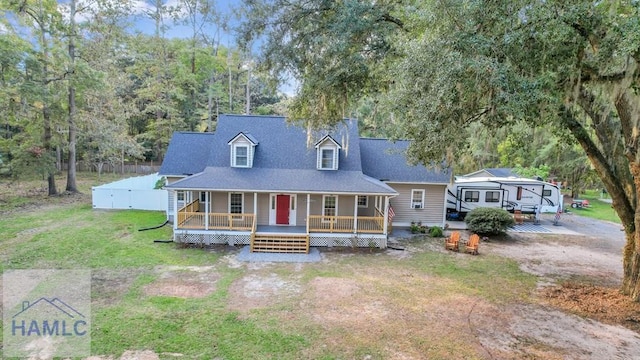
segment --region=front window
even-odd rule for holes
[[[335,196],[328,195],[323,197],[323,212],[324,216],[336,216],[337,212],[337,197]]]
[[[464,200],[466,202],[479,202],[479,191],[465,191]]]
[[[412,190],[411,203],[411,208],[416,209],[423,209],[424,207],[424,194],[425,196],[424,190]]]
[[[229,196],[229,212],[233,214],[239,214],[243,213],[243,194],[241,193],[231,193]]]
[[[495,203],[499,202],[500,194],[500,192],[496,191],[487,191],[485,195],[485,202],[491,203]]]
[[[236,146],[235,149],[235,166],[238,167],[247,167],[248,165],[248,147],[246,146]]]
[[[183,191],[177,191],[177,200],[180,201],[184,201],[185,198],[184,193]]]
[[[368,206],[368,196],[364,195],[359,195],[358,197],[357,204],[358,202],[358,207],[365,208],[369,207]]]

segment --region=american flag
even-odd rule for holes
[[[392,220],[395,215],[395,213],[392,206],[390,205],[389,204],[388,215],[388,220],[391,221],[392,221]]]

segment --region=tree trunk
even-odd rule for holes
[[[634,155],[629,157],[629,168],[633,182],[629,183],[626,176],[612,167],[595,143],[591,140],[589,132],[576,118],[570,109],[565,108],[560,112],[560,117],[563,124],[571,132],[583,149],[611,197],[613,207],[620,219],[626,235],[626,243],[623,256],[623,278],[621,292],[629,296],[635,301],[640,301],[640,253],[637,241],[640,228],[640,215],[636,201],[638,197],[636,193],[640,187],[640,163],[631,160],[635,155],[635,151],[631,151]],[[629,194],[624,188],[634,188],[631,200]],[[633,141],[625,140],[630,144],[637,144],[638,138]],[[582,107],[589,107],[586,103]]]
[[[628,91],[622,91],[617,97],[614,103],[617,111],[623,133],[625,137],[624,141],[625,147],[624,151],[629,164],[629,169],[633,180],[628,189],[628,196],[633,208],[633,222],[629,218],[632,212],[619,209],[615,199],[612,194],[614,208],[622,220],[627,239],[623,254],[623,275],[622,293],[629,296],[635,301],[640,301],[640,245],[638,241],[640,237],[640,207],[638,203],[640,196],[640,135],[638,130],[639,110],[637,105],[638,97]]]
[[[76,181],[76,126],[75,119],[76,107],[75,100],[76,98],[74,82],[75,62],[75,28],[76,0],[70,0],[70,29],[68,51],[70,62],[70,72],[68,80],[68,102],[69,100],[68,121],[69,130],[68,139],[68,161],[67,178],[66,191],[74,193],[78,193]]]
[[[640,247],[637,239],[640,239],[640,212],[636,212],[634,218],[635,228],[625,226],[626,238],[626,244],[623,253],[623,274],[622,293],[629,296],[635,301],[640,301]],[[640,189],[640,164],[634,163],[630,166],[636,189]]]
[[[50,111],[46,102],[43,105],[43,121],[44,125],[43,140],[43,144],[45,151],[49,154],[51,154],[53,150],[51,144],[52,135],[51,130],[51,118]],[[48,196],[57,195],[57,190],[55,182],[55,175],[53,170],[49,170],[47,174],[48,190]],[[47,85],[44,86],[47,87]]]

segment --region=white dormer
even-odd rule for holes
[[[315,147],[317,150],[317,170],[337,170],[339,167],[338,161],[339,159],[339,151],[341,148],[340,144],[336,141],[335,141],[331,136],[327,135],[316,143]]]
[[[255,148],[258,144],[257,140],[250,134],[241,132],[228,142],[230,149],[230,161],[231,167],[251,168],[253,164],[253,160],[255,152]]]

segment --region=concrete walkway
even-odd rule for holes
[[[252,253],[249,246],[244,246],[237,256],[238,261],[251,262],[290,262],[295,263],[318,262],[322,260],[322,257],[317,248],[310,248],[309,254],[304,254],[272,253]]]

